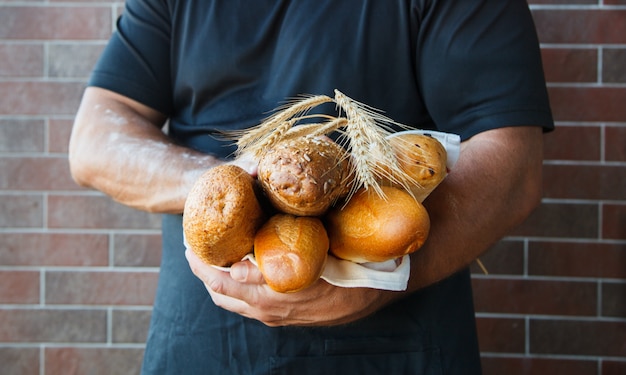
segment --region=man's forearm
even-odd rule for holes
[[[81,185],[100,190],[122,204],[150,212],[179,213],[183,210],[185,199],[193,184],[200,174],[221,162],[216,158],[173,144],[162,131],[160,127],[165,118],[153,110],[101,89],[89,88],[86,92],[76,118],[70,144],[70,164],[73,177]]]
[[[415,290],[438,281],[467,266],[483,252],[524,220],[540,201],[541,193],[542,133],[539,127],[500,128],[480,134],[464,143],[459,161],[446,179],[431,195],[425,203],[431,217],[431,232],[425,246],[412,255],[412,266],[409,290]]]

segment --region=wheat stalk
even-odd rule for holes
[[[327,135],[333,132],[338,130],[343,127],[347,124],[347,120],[341,117],[335,118],[333,117],[331,120],[324,123],[317,123],[303,124],[293,127],[287,131],[283,139],[289,139],[306,136],[318,136]]]
[[[265,142],[267,141],[274,144],[280,140],[288,128],[294,125],[301,116],[318,105],[333,101],[330,97],[324,95],[308,96],[292,102],[286,106],[277,108],[277,112],[265,120],[258,126],[239,132],[232,132],[233,136],[238,136],[237,145],[237,154],[241,154],[245,152],[251,152],[255,154],[262,153],[263,147],[266,147]],[[268,137],[273,138],[268,141]]]
[[[359,188],[372,189],[382,198],[386,198],[379,181],[384,178],[405,186],[407,181],[412,179],[398,165],[395,153],[386,139],[391,133],[388,123],[403,126],[376,112],[370,107],[351,99],[339,91],[335,89],[335,102],[346,113],[347,123],[345,127],[345,136],[341,136],[348,141],[352,158],[352,173],[356,182],[352,185],[348,200]]]
[[[236,155],[251,154],[255,158],[259,158],[268,149],[275,146],[280,141],[298,137],[327,135],[336,131],[340,132],[338,142],[350,150],[345,156],[350,159],[350,172],[346,182],[350,185],[349,199],[359,188],[372,189],[382,198],[386,198],[380,184],[383,179],[402,186],[410,193],[410,185],[417,182],[401,169],[394,151],[386,138],[393,132],[392,125],[404,129],[409,128],[383,115],[377,110],[352,99],[335,89],[334,99],[326,95],[304,96],[276,109],[274,114],[255,127],[230,133],[234,137],[238,137]],[[335,102],[340,112],[338,117],[322,114],[306,115],[312,109],[327,102]],[[323,118],[327,121],[317,123],[296,124],[300,121]],[[341,117],[341,111],[345,112],[345,117]]]

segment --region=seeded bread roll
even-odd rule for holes
[[[387,186],[382,186],[386,199],[382,198],[372,191],[362,189],[356,193],[344,207],[340,206],[335,207],[328,212],[325,219],[330,243],[330,252],[339,258],[359,263],[372,262],[382,262],[400,257],[418,250],[427,239],[430,228],[430,220],[425,207],[404,190]]]
[[[264,221],[264,214],[255,193],[253,178],[243,169],[234,165],[221,165],[207,171],[197,180],[187,198],[184,209],[183,226],[186,241],[188,246],[206,263],[219,266],[229,266],[240,260],[247,254],[252,252],[255,233]]]
[[[447,153],[444,147],[436,138],[426,135],[411,133],[398,133],[388,138],[390,144],[394,150],[400,166],[416,183],[408,186],[416,199],[421,202],[437,187],[447,174],[446,159],[447,161]],[[391,186],[400,187],[398,183]]]
[[[270,202],[281,212],[299,216],[318,216],[323,214],[337,199],[346,194],[348,190],[346,182],[349,171],[349,163],[347,154],[340,146],[328,138],[318,137],[299,137],[283,141],[269,150],[260,158],[258,168],[258,179]]]
[[[266,282],[273,290],[284,293],[294,292],[304,289],[317,281],[322,274],[327,257],[328,247],[328,237],[322,221],[315,217],[301,217],[285,214],[276,214],[265,223],[257,233],[254,242],[254,252],[259,269],[263,275]]]

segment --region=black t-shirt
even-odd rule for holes
[[[232,144],[210,135],[214,130],[242,129],[258,124],[272,109],[299,94],[332,94],[335,88],[356,100],[382,110],[388,117],[410,126],[459,134],[464,141],[484,130],[507,126],[536,125],[548,130],[553,128],[535,31],[525,0],[210,0],[165,1],[127,0],[124,15],[93,73],[90,85],[107,88],[139,101],[169,116],[169,135],[180,144],[225,158],[235,150]],[[271,328],[215,307],[201,283],[192,275],[183,255],[181,216],[165,214],[163,225],[163,256],[160,278],[144,365],[145,373],[244,373],[358,373],[381,369],[387,373],[476,374],[480,367],[475,332],[469,275],[467,270],[392,305],[369,318],[341,327],[317,328]],[[320,109],[336,115],[334,107]]]

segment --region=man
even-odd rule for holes
[[[70,159],[73,176],[80,184],[101,190],[119,202],[148,212],[163,212],[163,260],[143,369],[145,373],[287,374],[352,373],[480,374],[468,264],[530,214],[541,198],[542,132],[553,128],[535,32],[525,0],[396,0],[374,1],[350,0],[166,1],[128,0],[117,29],[93,74],[78,111],[70,145]],[[258,124],[264,115],[286,99],[301,94],[332,94],[335,87],[356,100],[385,111],[385,115],[405,125],[459,134],[463,138],[460,157],[453,171],[425,202],[433,224],[426,246],[411,256],[411,275],[406,292],[334,287],[321,280],[306,290],[292,294],[279,294],[266,287],[258,270],[247,261],[234,264],[229,274],[206,265],[184,249],[181,224],[184,201],[195,179],[207,169],[225,162],[236,163],[254,175],[254,160],[229,160],[234,145],[208,135],[217,130],[243,129]],[[167,135],[161,130],[168,120]]]

